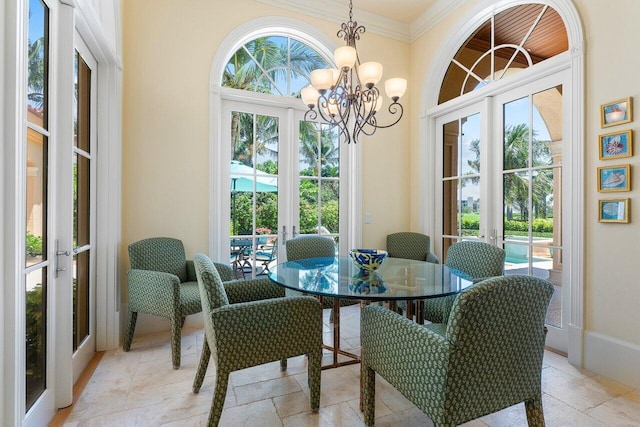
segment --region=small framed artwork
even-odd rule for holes
[[[616,158],[630,157],[633,154],[632,149],[633,141],[632,134],[632,130],[627,130],[625,131],[615,132],[599,135],[599,159],[604,160]]]
[[[597,175],[598,192],[612,192],[629,191],[631,187],[630,165],[616,165],[618,166],[602,167],[597,167]]]
[[[599,222],[628,223],[629,223],[629,212],[630,198],[623,198],[621,199],[613,199],[599,200]]]
[[[632,122],[632,97],[626,98],[601,105],[600,111],[601,115],[601,128]]]

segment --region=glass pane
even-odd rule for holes
[[[248,235],[252,234],[253,226],[253,193],[249,191],[231,191],[231,204],[230,233],[232,236],[241,235]]]
[[[339,132],[337,128],[326,125],[321,125],[321,137],[319,150],[320,154],[321,173],[322,177],[339,177],[340,173],[340,145]]]
[[[48,9],[41,0],[29,0],[28,51],[27,103],[27,117],[28,121],[45,129],[48,129],[48,113],[47,109],[48,97],[48,47],[49,43],[48,18]]]
[[[256,129],[256,137],[253,144],[256,155],[255,165],[260,171],[273,174],[277,173],[278,150],[279,134],[279,121],[277,117],[260,115],[255,115]]]
[[[290,83],[289,94],[297,98],[301,98],[300,92],[302,88],[310,84],[308,78],[304,75],[300,73],[290,69],[289,75],[290,79]]]
[[[85,245],[90,244],[90,160],[80,154],[74,154],[74,174],[73,178],[74,182],[74,248]]]
[[[532,207],[532,232],[534,237],[545,239],[550,244],[556,245],[561,243],[554,240],[556,234],[553,227],[557,224],[554,220],[554,202],[555,198],[554,193],[555,185],[560,183],[559,177],[561,173],[560,168],[537,170],[533,172],[531,209]],[[560,233],[556,235],[559,237]]]
[[[519,236],[523,236],[527,240],[529,229],[529,174],[526,172],[518,172],[516,173],[505,173],[503,179],[503,211],[504,219],[503,223],[504,239],[511,239],[520,240]]]
[[[560,85],[533,95],[533,148],[533,166],[539,166],[555,164],[560,164],[562,160],[562,145],[563,129],[562,125],[563,121],[562,110],[562,86]]]
[[[559,54],[568,50],[568,37],[562,19],[559,15],[553,8],[549,7],[544,13],[542,17],[529,36],[523,46],[525,50],[535,53],[530,56],[534,64]],[[539,46],[544,46],[544,53],[540,54]],[[531,8],[535,5],[527,5]],[[553,43],[548,42],[553,39]]]
[[[299,226],[301,234],[318,234],[319,218],[319,180],[315,179],[300,179],[299,192]]]
[[[534,263],[534,276],[541,277],[551,282],[554,286],[554,292],[547,312],[546,323],[547,324],[561,328],[563,327],[562,318],[562,292],[563,274],[562,257],[563,251],[559,248],[550,248],[548,252],[550,259],[542,260]]]
[[[447,123],[443,127],[443,177],[456,177],[459,173],[459,151],[460,129],[459,121],[457,120]]]
[[[503,109],[503,117],[504,123],[503,127],[504,143],[503,147],[504,159],[504,170],[520,169],[529,167],[529,141],[530,137],[529,118],[529,97],[524,97],[517,100],[504,104]]]
[[[458,234],[457,196],[457,180],[445,180],[443,183],[443,234],[448,235],[457,236]]]
[[[84,151],[90,154],[90,108],[91,104],[90,100],[91,76],[91,71],[80,55],[76,52],[75,70],[76,74],[76,84],[75,91],[77,111],[75,112],[74,123],[74,145]]]
[[[521,51],[509,46],[507,47],[503,47],[495,50],[495,72],[494,79],[499,80],[503,78],[514,74],[519,71],[521,71],[529,66],[528,58]]]
[[[480,218],[479,179],[462,179],[460,186],[460,212],[461,236],[479,236]]]
[[[32,129],[27,129],[27,162],[26,195],[26,265],[30,266],[46,259],[47,193],[47,138]]]
[[[89,334],[89,303],[90,251],[83,251],[73,257],[73,304],[74,308],[73,313],[73,350],[75,351]]]
[[[253,151],[254,129],[254,115],[250,113],[246,113],[233,111],[231,119],[231,159],[240,162],[247,166],[252,167],[253,165]]]
[[[340,185],[338,180],[323,180],[321,183],[321,221],[318,227],[317,234],[339,234],[339,193]]]
[[[466,117],[461,120],[462,126],[462,136],[459,149],[461,163],[460,166],[461,175],[477,174],[480,173],[480,152],[481,148],[480,135],[480,114],[478,113],[473,115]]]
[[[320,141],[322,137],[321,126],[317,123],[304,121],[300,121],[300,128],[299,161],[299,176],[311,176],[318,177],[320,174],[320,164],[318,160],[318,156]]]
[[[25,329],[26,363],[26,411],[31,407],[46,388],[46,364],[47,342],[46,338],[47,320],[47,285],[46,281],[47,273],[47,268],[43,267],[27,274],[25,278],[26,282],[26,293],[25,297],[26,307]]]

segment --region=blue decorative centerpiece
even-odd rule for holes
[[[382,264],[384,260],[387,256],[387,252],[383,250],[373,249],[352,249],[350,252],[350,256],[356,266],[365,272],[371,272],[376,270]]]

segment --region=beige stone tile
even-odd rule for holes
[[[376,417],[375,422],[376,427],[414,427],[416,426],[433,427],[433,422],[421,411],[417,407],[406,409],[406,410],[382,417]]]
[[[640,424],[640,420],[632,417],[605,404],[604,404],[588,410],[584,413],[600,421],[608,426],[627,427],[636,427]]]
[[[545,349],[543,361],[543,366],[551,366],[564,372],[570,374],[575,377],[582,378],[590,377],[595,375],[594,373],[585,369],[573,366],[568,361],[566,357],[550,351],[546,350]]]
[[[548,389],[545,393],[581,411],[595,407],[631,391],[631,388],[620,383],[597,376],[585,378],[576,378]]]
[[[416,406],[411,402],[394,387],[381,377],[376,374],[376,399],[379,398],[393,412],[402,412],[414,407]]]
[[[325,407],[321,407],[318,413],[311,413],[310,411],[284,418],[282,422],[285,427],[355,427],[364,426],[363,422],[353,410],[345,401],[337,404]]]
[[[166,363],[162,360],[151,360],[139,363],[132,385],[132,389],[150,388],[156,386],[185,382],[194,379],[199,359],[195,353],[181,356],[181,369],[173,370],[170,358]]]
[[[385,403],[376,395],[375,404],[375,416],[376,418],[380,417],[384,417],[393,413]],[[360,398],[356,398],[358,399],[353,399],[347,402],[354,412],[358,415],[361,420],[365,420],[362,412],[360,409]]]
[[[640,390],[633,390],[607,402],[604,405],[611,408],[616,411],[622,413],[628,417],[636,421],[637,424],[640,425]]]
[[[259,426],[264,427],[279,427],[283,425],[278,415],[276,409],[271,399],[266,399],[260,401],[254,402],[244,405],[231,408],[225,408],[222,413],[219,425],[222,426],[247,427]]]
[[[283,372],[280,368],[280,361],[273,362],[237,371],[232,372],[230,376],[231,380],[235,386],[240,386],[256,382],[285,377],[290,375],[294,375],[307,370],[306,356],[302,355],[287,359],[287,370]]]
[[[274,397],[273,402],[276,408],[278,414],[281,419],[306,412],[311,411],[309,395],[302,391],[287,394],[282,396]]]
[[[605,424],[570,406],[546,394],[543,394],[543,403],[546,425],[548,427],[605,427]]]
[[[238,405],[245,405],[245,404],[297,392],[301,391],[301,388],[295,378],[291,376],[248,384],[243,386],[234,387],[235,392]]]

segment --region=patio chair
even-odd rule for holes
[[[318,235],[305,235],[286,240],[286,244],[287,261],[295,261],[303,259],[318,258],[333,258],[336,254],[336,249],[334,240],[329,237]],[[329,297],[323,297],[322,302],[323,308],[333,308],[333,298]],[[339,299],[340,307],[358,304],[358,300],[343,299]],[[333,310],[330,315],[330,322],[333,322]]]
[[[455,270],[458,274],[474,281],[478,282],[491,277],[500,276],[504,274],[504,269],[505,251],[501,248],[484,242],[474,241],[460,241],[451,245],[448,250],[445,265],[451,269]],[[424,303],[425,319],[434,323],[447,323],[453,302],[456,296],[450,296],[428,299]]]
[[[128,353],[132,342],[138,313],[145,313],[167,318],[171,321],[171,344],[173,369],[180,368],[181,351],[181,329],[187,316],[202,311],[193,261],[187,261],[181,240],[165,237],[157,237],[142,240],[128,245],[131,268],[128,272],[128,321],[123,344],[123,350]],[[232,270],[228,265],[215,263],[215,265],[222,280],[227,281],[233,278]]]
[[[260,275],[268,274],[270,271],[269,266],[275,262],[277,258],[277,240],[259,246],[255,254],[256,261],[261,263],[262,269],[259,274]]]
[[[440,259],[431,251],[430,236],[421,233],[411,232],[398,232],[387,235],[387,251],[389,257],[411,259],[423,261],[438,264]]]
[[[311,408],[314,413],[319,410],[322,349],[322,312],[319,302],[313,297],[305,296],[282,298],[282,288],[266,279],[231,281],[223,284],[215,266],[205,254],[197,254],[194,259],[200,297],[203,310],[205,337],[200,361],[193,385],[193,393],[199,393],[211,357],[216,362],[215,387],[207,426],[218,426],[227,392],[229,374],[233,371],[280,360],[282,370],[286,370],[286,358],[306,354],[308,358],[308,380]]]
[[[434,324],[420,325],[391,311],[375,305],[366,306],[362,314],[361,404],[366,426],[373,425],[375,417],[375,374],[377,373],[431,418],[435,426],[455,426],[524,401],[529,426],[544,426],[541,386],[541,374],[546,332],[545,317],[553,290],[553,284],[539,278],[513,275],[488,279],[462,291],[455,299],[448,325]]]

